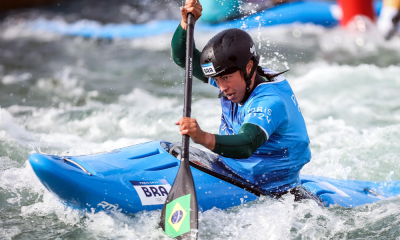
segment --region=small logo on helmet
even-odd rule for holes
[[[256,49],[254,45],[253,43],[253,46],[250,48],[250,52],[255,56],[257,56]]]
[[[216,73],[216,72],[214,68],[212,63],[206,63],[208,64],[203,64],[201,65],[202,67],[203,72],[206,76],[212,74]]]

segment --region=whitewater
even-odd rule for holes
[[[31,20],[8,17],[0,21],[0,239],[169,239],[158,226],[160,211],[143,212],[133,215],[127,215],[116,212],[84,212],[64,205],[40,183],[28,162],[28,154],[35,153],[79,155],[106,151],[152,140],[182,141],[175,122],[182,116],[184,72],[172,62],[170,48],[171,34],[127,40],[105,40],[63,36],[48,32],[28,29]],[[262,66],[279,71],[290,69],[285,75],[298,99],[307,127],[311,142],[312,160],[302,170],[302,174],[352,180],[383,181],[400,180],[399,162],[400,156],[400,38],[396,37],[390,42],[385,42],[372,26],[364,32],[346,31],[339,28],[328,29],[312,25],[293,24],[285,26],[249,30],[262,57]],[[265,198],[225,210],[214,209],[199,213],[199,239],[400,239],[400,197],[395,197],[349,209],[338,206],[322,208],[312,201],[295,202],[291,195],[278,200]],[[221,111],[217,90],[194,79],[192,115],[206,132],[218,133]],[[196,45],[200,50],[217,31],[195,32]]]

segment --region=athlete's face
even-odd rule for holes
[[[240,103],[243,99],[245,95],[246,91],[246,84],[243,75],[240,70],[237,71],[231,74],[224,75],[217,77],[213,78],[217,84],[220,90],[225,93],[229,100],[235,103]]]

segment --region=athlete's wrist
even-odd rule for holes
[[[187,23],[182,20],[180,24],[183,29],[186,30],[187,30]]]
[[[207,132],[202,132],[204,133],[203,138],[202,136],[203,142],[200,144],[202,145],[208,149],[212,151],[215,147],[215,135]]]

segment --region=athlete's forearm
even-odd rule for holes
[[[246,123],[248,124],[243,124],[238,134],[236,135],[215,135],[215,146],[212,151],[222,156],[231,158],[244,159],[249,158],[267,139],[265,132],[257,125]]]
[[[179,66],[183,68],[185,68],[186,53],[186,41],[187,31],[182,28],[181,24],[179,24],[173,36],[171,44],[173,61]],[[200,60],[201,52],[197,49],[196,48],[194,43],[193,54],[193,75],[197,78],[202,81],[207,81],[207,78],[204,77],[200,64]]]
[[[208,149],[212,151],[215,147],[215,143],[216,143],[215,139],[215,135],[207,132],[204,132],[204,136],[202,137],[202,141],[198,143],[200,144],[207,148]]]

